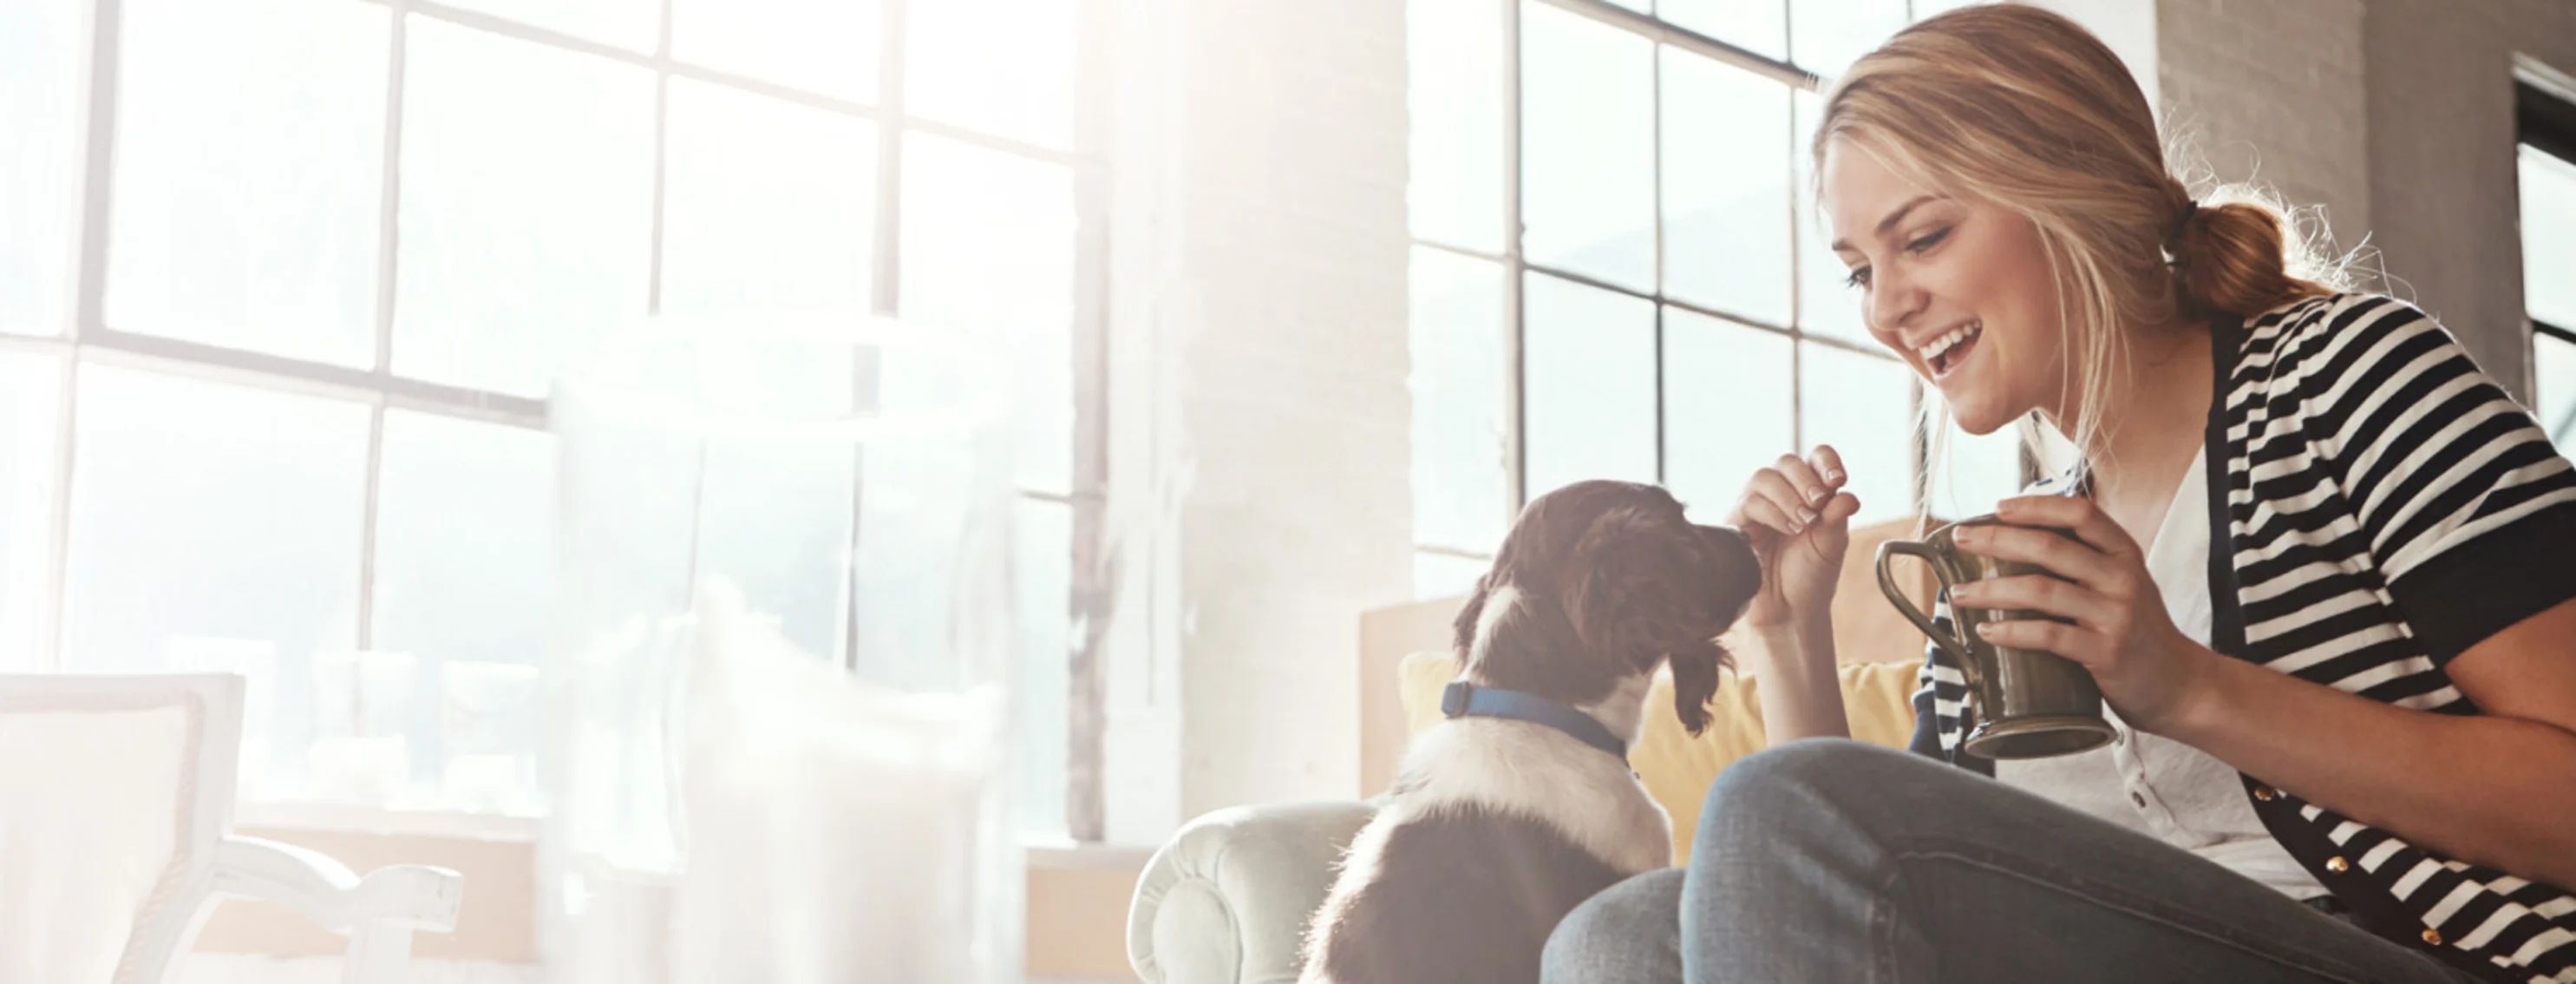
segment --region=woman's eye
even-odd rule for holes
[[[1865,266],[1852,269],[1845,279],[1846,286],[1855,289],[1867,287],[1869,282],[1870,268]]]
[[[1946,227],[1916,239],[1908,244],[1908,249],[1914,252],[1923,252],[1937,245],[1946,239],[1953,229]]]

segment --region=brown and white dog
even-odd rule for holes
[[[1678,717],[1696,735],[1708,724],[1707,704],[1729,659],[1715,642],[1759,588],[1761,568],[1743,536],[1736,530],[1692,524],[1678,501],[1658,486],[1586,481],[1551,493],[1529,504],[1455,624],[1464,677],[1445,694],[1446,720],[1416,736],[1380,810],[1354,841],[1332,890],[1309,929],[1302,984],[1517,984],[1538,981],[1543,943],[1564,915],[1591,895],[1631,875],[1671,865],[1670,821],[1626,765],[1624,747],[1638,737],[1651,678],[1670,661]]]

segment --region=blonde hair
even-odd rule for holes
[[[2314,260],[2308,237],[2286,227],[2285,210],[2252,188],[2223,189],[2204,204],[2169,170],[2150,104],[2125,66],[2098,38],[2062,15],[2018,3],[1961,7],[1912,25],[1854,65],[1829,93],[1811,151],[1820,167],[1829,142],[1841,139],[1918,184],[2001,207],[2033,221],[2058,285],[2076,433],[2066,435],[2087,460],[2100,460],[2112,384],[2127,370],[2132,341],[2123,330],[2224,316],[2243,319],[2299,297],[2330,293],[2345,286],[2339,266]]]

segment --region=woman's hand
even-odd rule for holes
[[[1727,522],[1745,532],[1763,567],[1762,586],[1738,622],[1753,629],[1803,628],[1824,624],[1848,544],[1848,522],[1860,507],[1857,497],[1841,490],[1847,480],[1840,457],[1830,446],[1818,446],[1805,460],[1789,454],[1754,474]]]
[[[2039,575],[1998,578],[1962,584],[1950,590],[1953,604],[1995,609],[2026,609],[2071,620],[2074,624],[2028,619],[1984,623],[1979,633],[1995,645],[2051,651],[2089,668],[2107,700],[2125,721],[2142,730],[2159,733],[2184,720],[2209,696],[2217,655],[2176,628],[2146,567],[2143,549],[2089,499],[2036,495],[2007,500],[1997,510],[2004,524],[1963,528],[1955,535],[1958,548],[1967,553],[2035,564],[2068,580]]]

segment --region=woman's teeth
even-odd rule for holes
[[[1979,336],[1982,331],[1982,322],[1972,321],[1926,344],[1919,349],[1919,354],[1937,373],[1944,372],[1948,369],[1945,357]]]

